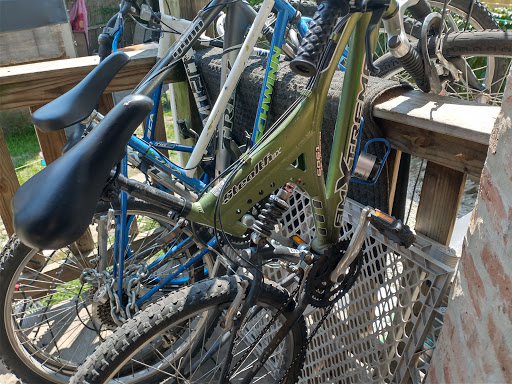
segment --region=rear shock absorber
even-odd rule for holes
[[[288,183],[285,186],[281,187],[276,195],[270,195],[269,199],[264,208],[258,216],[258,220],[254,223],[253,227],[254,233],[253,240],[257,245],[262,240],[268,239],[278,223],[284,212],[286,212],[289,208],[287,201],[293,192],[295,185]]]

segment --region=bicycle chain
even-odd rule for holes
[[[319,321],[315,328],[311,333],[306,340],[306,342],[300,351],[296,355],[294,359],[291,364],[289,364],[288,368],[281,379],[279,384],[283,384],[286,377],[292,368],[299,358],[305,354],[308,347],[312,339],[323,324],[333,308],[335,304],[332,304],[325,309],[325,313]]]
[[[104,314],[99,318],[108,325],[115,325],[119,326],[134,315],[138,310],[136,303],[136,299],[140,292],[141,287],[140,283],[142,279],[146,277],[148,268],[146,263],[141,264],[135,264],[127,267],[124,273],[127,276],[136,276],[128,281],[128,285],[126,293],[128,298],[128,302],[124,311],[123,309],[121,299],[117,293],[113,288],[115,280],[108,271],[98,272],[92,268],[85,268],[81,276],[82,283],[88,283],[99,288],[104,286],[109,297],[110,315],[112,324],[103,316],[108,311],[105,307],[107,303],[101,305],[100,314]]]

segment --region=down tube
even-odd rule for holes
[[[353,163],[360,126],[365,93],[368,81],[369,74],[366,63],[365,36],[368,26],[371,13],[363,14],[350,39],[348,58],[336,123],[334,136],[330,159],[326,185],[326,205],[327,239],[332,243],[338,242],[340,233],[344,207],[349,185],[350,173]]]

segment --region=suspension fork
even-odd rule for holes
[[[267,346],[260,357],[255,364],[251,366],[249,373],[244,379],[241,384],[250,384],[253,378],[257,373],[264,365],[268,359],[277,348],[287,335],[295,324],[302,316],[308,304],[306,299],[302,301],[291,313],[291,315],[275,334],[273,336],[271,342]],[[292,357],[295,359],[295,356]],[[292,364],[294,363],[292,360]]]
[[[264,277],[261,271],[262,265],[261,257],[258,257],[256,263],[256,268],[251,268],[250,272],[253,274],[254,278],[249,290],[247,297],[240,311],[240,315],[234,320],[232,329],[231,329],[229,341],[229,347],[227,351],[226,358],[223,365],[221,373],[221,379],[220,383],[229,383],[229,370],[233,356],[232,352],[233,350],[235,339],[248,313],[250,308],[254,306],[262,286]],[[228,309],[228,315],[230,312]]]

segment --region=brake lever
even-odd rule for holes
[[[367,66],[369,70],[372,74],[377,75],[380,71],[380,69],[374,65],[373,58],[373,54],[371,36],[377,25],[380,26],[380,22],[385,11],[387,7],[380,7],[372,10],[372,15],[370,19],[369,26],[366,32],[365,38],[366,58]]]

